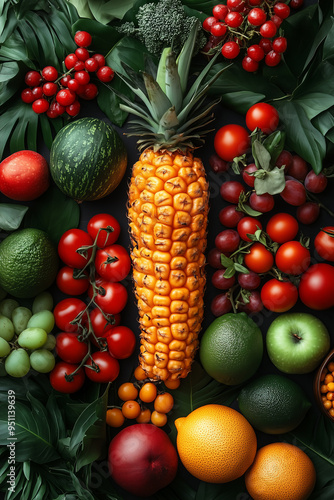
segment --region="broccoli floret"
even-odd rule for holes
[[[193,16],[191,17],[185,13],[181,0],[159,0],[159,3],[148,3],[140,7],[136,16],[137,26],[130,22],[125,23],[118,28],[121,33],[137,37],[153,55],[159,56],[164,48],[168,46],[172,46],[174,51],[178,53],[188,37],[191,29],[197,18]],[[194,54],[195,54],[206,44],[206,38],[200,25],[199,27]]]

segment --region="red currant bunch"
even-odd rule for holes
[[[257,71],[262,60],[268,66],[277,66],[287,48],[287,40],[281,32],[281,23],[290,15],[290,6],[278,0],[269,0],[265,2],[261,0],[227,0],[226,4],[218,4],[213,7],[212,15],[204,20],[203,27],[210,35],[203,52],[210,55],[219,49],[226,60],[232,60],[242,54],[242,68],[249,73]]]
[[[21,98],[23,102],[32,104],[32,108],[36,114],[46,113],[49,118],[57,118],[65,113],[71,117],[76,116],[80,111],[81,106],[80,99],[91,100],[97,96],[98,92],[98,86],[90,80],[94,74],[100,82],[108,83],[114,78],[114,72],[111,67],[107,66],[104,56],[101,54],[92,52],[87,49],[92,43],[92,37],[87,31],[77,31],[74,37],[77,48],[74,53],[70,53],[65,57],[64,64],[67,71],[63,74],[59,74],[56,68],[52,66],[47,66],[40,71],[32,70],[26,73],[25,78],[25,84],[28,86],[21,92]]]

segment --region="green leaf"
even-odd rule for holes
[[[69,229],[78,227],[80,216],[80,209],[77,202],[63,194],[56,186],[52,185],[31,207],[24,220],[24,226],[40,229],[48,233],[53,242],[57,245],[60,238],[65,231]]]
[[[106,59],[107,64],[113,68],[118,74],[126,75],[123,64],[127,65],[137,73],[145,69],[145,58],[148,53],[146,48],[139,40],[129,37],[124,37],[119,40],[107,56]]]
[[[115,44],[123,37],[114,27],[110,26],[106,26],[95,20],[91,19],[79,19],[72,27],[74,33],[81,30],[89,32],[92,36],[92,40],[91,49],[104,55],[111,51]]]
[[[329,130],[331,130],[334,126],[334,117],[332,112],[328,110],[321,113],[315,117],[312,121],[313,126],[318,129],[321,134],[325,136]]]
[[[94,500],[94,498],[90,491],[85,487],[75,474],[72,471],[70,472],[74,487],[77,494],[76,498],[80,500]]]
[[[258,169],[262,169],[266,171],[270,171],[270,164],[271,156],[267,149],[266,148],[258,139],[255,139],[252,143],[252,153],[254,160],[255,163]]]
[[[227,267],[225,271],[224,272],[224,278],[226,278],[226,279],[231,277],[235,275],[236,269],[235,270],[235,265],[230,266],[232,267]]]
[[[309,120],[311,120],[318,115],[323,112],[334,106],[334,96],[326,93],[313,92],[303,95],[300,97],[293,100],[300,105],[304,110]]]
[[[270,162],[271,167],[274,167],[276,165],[276,161],[278,157],[284,148],[285,140],[285,132],[278,130],[272,133],[264,139],[263,144],[269,153],[271,157]]]
[[[221,257],[220,258],[222,266],[226,268],[229,267],[233,266],[233,260],[228,257],[223,253],[221,253]]]
[[[328,59],[332,59],[334,56],[333,52],[334,38],[334,18],[332,17],[328,19],[326,19],[326,20],[321,28],[318,37],[319,39],[321,34],[322,35],[326,33],[326,37],[323,46],[323,50],[322,55],[324,60]]]
[[[280,168],[276,167],[269,171],[259,171],[255,173],[254,187],[256,194],[261,195],[267,193],[274,195],[282,192],[285,186],[284,166]],[[263,175],[258,176],[262,173]]]
[[[13,61],[10,62],[4,63],[0,65],[0,82],[4,82],[13,78],[17,75],[19,71],[19,67],[17,63]]]
[[[107,24],[114,19],[122,19],[127,11],[133,7],[135,0],[122,0],[122,2],[115,2],[114,0],[104,1],[103,5],[100,0],[89,0],[89,6],[92,13],[95,19],[102,23]]]
[[[325,139],[321,133],[315,128],[309,120],[303,108],[297,102],[289,101],[277,101],[276,106],[279,112],[281,121],[284,125],[287,139],[287,147],[310,163],[314,171],[318,174],[322,169],[323,165],[322,163],[326,153],[326,144]]]
[[[23,219],[23,218],[27,211],[29,207],[27,206],[14,204],[0,203],[0,229],[1,229],[7,232],[13,231],[19,228]]]
[[[44,403],[46,402],[50,391],[50,384],[47,376],[41,376],[43,375],[35,373],[37,375],[31,374],[27,377],[17,379],[10,377],[1,377],[0,394],[0,403],[2,404],[8,401],[8,391],[14,391],[16,400],[23,402],[27,402],[27,392]]]

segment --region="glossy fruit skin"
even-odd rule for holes
[[[107,337],[107,343],[109,352],[114,358],[119,359],[125,359],[131,356],[135,350],[136,344],[136,338],[134,332],[129,328],[125,326],[115,326]]]
[[[334,268],[332,265],[325,263],[318,263],[310,266],[305,273],[302,274],[299,286],[299,296],[304,305],[314,310],[322,310],[330,308],[334,305]]]
[[[226,229],[218,234],[215,239],[215,247],[223,253],[231,253],[235,251],[239,246],[240,238],[238,232],[233,229]]]
[[[212,277],[212,283],[214,287],[220,290],[227,290],[232,287],[235,283],[235,276],[230,276],[232,277],[226,278],[224,276],[225,271],[224,269],[220,269],[216,271],[215,271]]]
[[[52,178],[61,191],[68,196],[78,201],[93,201],[107,196],[117,187],[124,176],[127,164],[127,154],[124,144],[119,135],[111,126],[99,119],[86,117],[69,123],[58,132],[52,144],[50,155],[50,169]]]
[[[227,293],[222,293],[217,295],[213,298],[210,308],[212,313],[215,317],[218,317],[228,313],[232,310],[232,305]]]
[[[257,273],[264,273],[269,271],[272,267],[274,263],[274,258],[271,252],[262,244],[255,242],[250,248],[250,253],[246,254],[244,260],[245,265],[251,270]]]
[[[238,181],[225,181],[227,182],[223,182],[220,188],[220,194],[222,198],[226,201],[230,203],[237,204],[239,200],[240,195],[245,192],[245,187]]]
[[[320,214],[320,206],[318,203],[314,202],[305,202],[305,203],[299,206],[298,206],[296,214],[297,219],[301,222],[306,225],[314,223],[318,218]]]
[[[263,133],[268,134],[272,133],[277,129],[279,122],[279,115],[277,110],[271,105],[267,103],[257,103],[249,108],[246,114],[246,124],[249,130],[253,131],[255,128],[259,128]]]
[[[222,225],[228,228],[235,228],[240,220],[244,217],[244,213],[242,211],[236,210],[236,206],[234,205],[229,205],[221,209],[219,213],[219,219]]]
[[[116,244],[97,250],[95,261],[95,267],[96,271],[100,276],[108,281],[115,282],[121,281],[127,277],[131,268],[131,262],[130,257],[124,246]],[[115,262],[110,261],[115,259]]]
[[[88,248],[86,252],[83,254],[78,253],[77,250],[82,247],[86,246],[91,247],[93,244],[93,240],[88,233],[81,229],[74,228],[68,230],[64,232],[59,241],[58,246],[58,253],[60,258],[67,266],[80,269],[84,268],[88,261],[90,257],[92,250],[91,248]]]
[[[253,217],[248,216],[244,216],[239,222],[237,226],[237,231],[239,234],[242,240],[249,242],[253,240],[247,235],[254,235],[257,230],[261,230],[262,226],[261,222],[257,219]]]
[[[175,478],[178,465],[178,455],[167,434],[161,429],[151,424],[134,424],[121,430],[111,441],[108,452],[108,461],[110,474],[113,480],[127,491],[137,496],[144,497],[148,497],[155,494],[157,491],[166,486]],[[131,446],[131,453],[127,452]]]
[[[283,199],[289,204],[293,206],[299,206],[305,203],[306,199],[306,192],[303,184],[296,180],[288,179],[286,182],[284,190],[280,194]]]
[[[65,379],[65,375],[70,375],[77,369],[78,365],[68,363],[64,362],[60,362],[55,365],[54,369],[50,373],[50,382],[52,386],[56,391],[69,394],[77,392],[83,385],[85,381],[85,374],[83,368],[79,368],[79,369],[75,374],[72,381],[68,381]]]
[[[23,150],[12,154],[3,160],[0,164],[0,190],[2,194],[11,199],[19,201],[30,201],[35,199],[42,195],[48,188],[50,184],[50,175],[48,163],[43,156],[36,152],[28,150]]]
[[[96,243],[98,248],[103,248],[110,245],[114,244],[118,240],[121,230],[120,225],[116,218],[109,214],[105,213],[101,213],[93,216],[89,221],[87,227],[87,231],[95,242],[96,236],[97,238]],[[112,228],[113,230],[109,232],[103,230],[99,230],[102,228]]]
[[[77,324],[70,324],[76,317],[78,315],[84,311],[87,305],[81,300],[77,298],[66,298],[57,303],[55,307],[53,312],[55,319],[55,323],[58,329],[64,332],[71,333],[77,333],[79,330]],[[85,315],[83,315],[83,319],[85,319]]]
[[[242,174],[243,179],[246,184],[251,187],[254,187],[255,180],[255,176],[250,174],[255,172],[258,170],[255,164],[253,163],[252,163],[248,165],[243,169]]]
[[[268,310],[279,313],[285,312],[291,309],[296,303],[298,299],[298,291],[296,286],[289,281],[280,281],[274,278],[264,284],[261,290],[261,299],[263,304]]]
[[[305,187],[309,192],[314,193],[322,193],[327,186],[328,182],[327,178],[322,172],[317,175],[312,169],[306,176],[304,182]]]
[[[276,266],[284,273],[297,276],[304,272],[310,266],[311,258],[310,251],[298,241],[288,241],[290,242],[283,243],[278,249],[275,255]]]
[[[75,364],[79,364],[86,355],[88,351],[88,343],[84,342],[78,340],[78,334],[62,332],[56,335],[56,347],[55,347],[57,355],[65,362]]]
[[[256,192],[253,192],[250,197],[249,200],[249,204],[253,210],[255,210],[263,213],[270,212],[274,207],[275,203],[274,196],[268,193],[260,194],[262,195],[257,195]]]
[[[267,223],[266,230],[267,233],[271,239],[273,241],[281,244],[294,239],[298,233],[299,227],[297,220],[291,215],[287,213],[277,213],[271,217]]]
[[[121,312],[124,308],[127,302],[128,296],[125,286],[120,283],[116,283],[107,281],[99,277],[96,281],[96,285],[99,289],[99,290],[94,299],[96,305],[100,307],[106,314],[117,314]],[[88,290],[88,294],[92,299],[93,293],[92,286],[90,286]]]
[[[58,272],[56,279],[56,283],[58,288],[64,293],[71,296],[75,295],[80,295],[84,293],[88,289],[89,283],[88,277],[84,278],[75,278],[73,275],[74,268],[67,266],[63,266]]]
[[[314,245],[316,250],[320,257],[330,262],[334,262],[334,226],[326,226],[320,230],[316,236],[314,241]]]
[[[106,351],[98,351],[93,353],[86,363],[85,369],[85,373],[87,377],[91,380],[95,382],[102,383],[106,383],[113,382],[117,377],[119,373],[120,369],[119,362],[114,358]],[[90,366],[94,366],[93,362],[99,367],[99,371],[96,371],[92,368],[87,368]]]
[[[248,149],[250,145],[250,139],[247,130],[243,127],[239,125],[235,124],[230,124],[222,127],[216,132],[214,140],[214,148],[219,157],[226,161],[232,161],[235,157],[243,155]]]

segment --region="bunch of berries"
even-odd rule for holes
[[[110,82],[114,76],[114,71],[110,67],[106,65],[104,55],[97,53],[92,54],[87,48],[91,45],[92,39],[91,35],[85,31],[78,31],[73,38],[78,47],[75,52],[67,55],[64,62],[67,71],[60,75],[55,67],[51,66],[46,66],[41,72],[33,70],[26,73],[25,78],[25,83],[28,87],[23,90],[21,94],[21,99],[26,103],[32,103],[32,109],[36,114],[46,113],[49,118],[56,118],[66,113],[73,118],[79,113],[81,106],[79,99],[90,100],[94,99],[98,93],[98,88],[96,84],[91,81],[91,75],[95,74],[98,80],[105,83]]]
[[[245,0],[227,0],[226,4],[216,4],[213,9],[213,15],[205,19],[202,27],[211,34],[206,46],[203,51],[208,54],[219,48],[226,60],[236,59],[242,51],[244,54],[241,65],[246,72],[253,72],[257,71],[262,60],[269,66],[273,67],[278,65],[287,47],[287,39],[278,33],[282,21],[290,15],[290,7],[285,3],[279,1]]]

